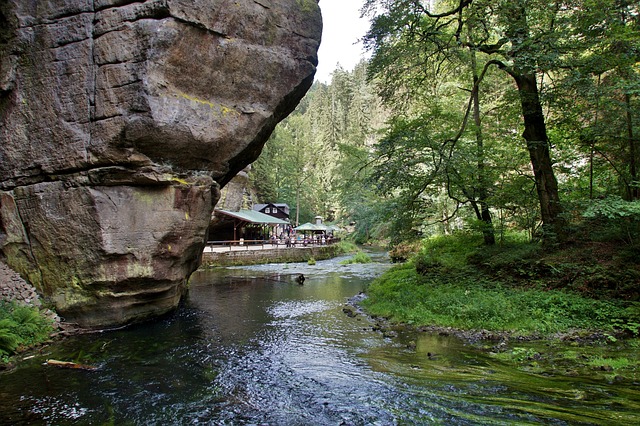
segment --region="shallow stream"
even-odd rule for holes
[[[176,312],[159,321],[122,330],[74,337],[49,346],[11,371],[0,375],[0,424],[23,425],[100,425],[104,424],[125,425],[410,425],[437,424],[456,425],[541,424],[640,424],[640,390],[637,383],[608,381],[586,375],[572,376],[522,372],[453,337],[409,332],[390,338],[375,330],[371,321],[360,315],[352,317],[343,312],[346,300],[362,291],[365,285],[389,266],[385,262],[363,265],[340,265],[341,257],[311,266],[304,264],[277,264],[198,271],[192,278],[188,297]],[[42,364],[48,359],[78,362],[98,368],[93,371],[63,369]],[[294,278],[303,272],[307,279],[299,286]]]

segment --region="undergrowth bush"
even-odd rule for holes
[[[398,244],[391,248],[389,252],[389,257],[393,263],[400,263],[406,261],[412,257],[420,250],[421,246],[421,241],[412,241],[410,242],[402,242]]]
[[[334,245],[338,247],[338,252],[341,253],[351,253],[356,252],[359,250],[357,245],[354,243],[349,241],[343,240],[342,240],[337,243]]]
[[[590,200],[582,215],[589,227],[590,231],[592,237],[601,240],[617,240],[625,242],[627,244],[636,244],[640,238],[640,201],[636,200],[632,201],[626,201],[618,196],[610,196],[606,198],[595,200]]]
[[[11,302],[0,301],[0,360],[6,362],[9,357],[22,347],[26,347],[46,341],[53,330],[52,322],[41,314],[37,309],[16,304]]]

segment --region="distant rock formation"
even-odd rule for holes
[[[255,191],[251,186],[249,175],[252,166],[248,166],[237,174],[225,187],[221,189],[221,195],[219,200],[215,207],[219,209],[234,211],[238,211],[241,209],[252,209],[253,205],[257,200],[257,195]]]
[[[0,258],[36,287],[43,298],[53,303],[64,320],[89,328],[123,324],[156,316],[175,308],[184,292],[186,281],[199,264],[213,206],[219,198],[219,189],[256,158],[276,124],[292,111],[313,82],[321,30],[321,18],[317,0],[59,0],[42,1],[0,0]]]

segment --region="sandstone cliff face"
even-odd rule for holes
[[[50,300],[65,319],[90,328],[126,323],[161,314],[177,306],[187,279],[199,264],[212,209],[219,197],[219,188],[255,159],[276,124],[293,110],[313,81],[322,24],[316,0],[0,0],[0,256]]]

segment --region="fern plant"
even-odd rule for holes
[[[0,356],[3,360],[12,355],[21,347],[29,346],[37,344],[47,340],[53,329],[51,321],[45,317],[41,315],[37,309],[8,302],[2,301],[0,304]]]
[[[14,353],[17,348],[19,344],[19,337],[13,334],[10,330],[5,323],[7,323],[7,320],[2,320],[0,323],[0,359],[10,355]]]

